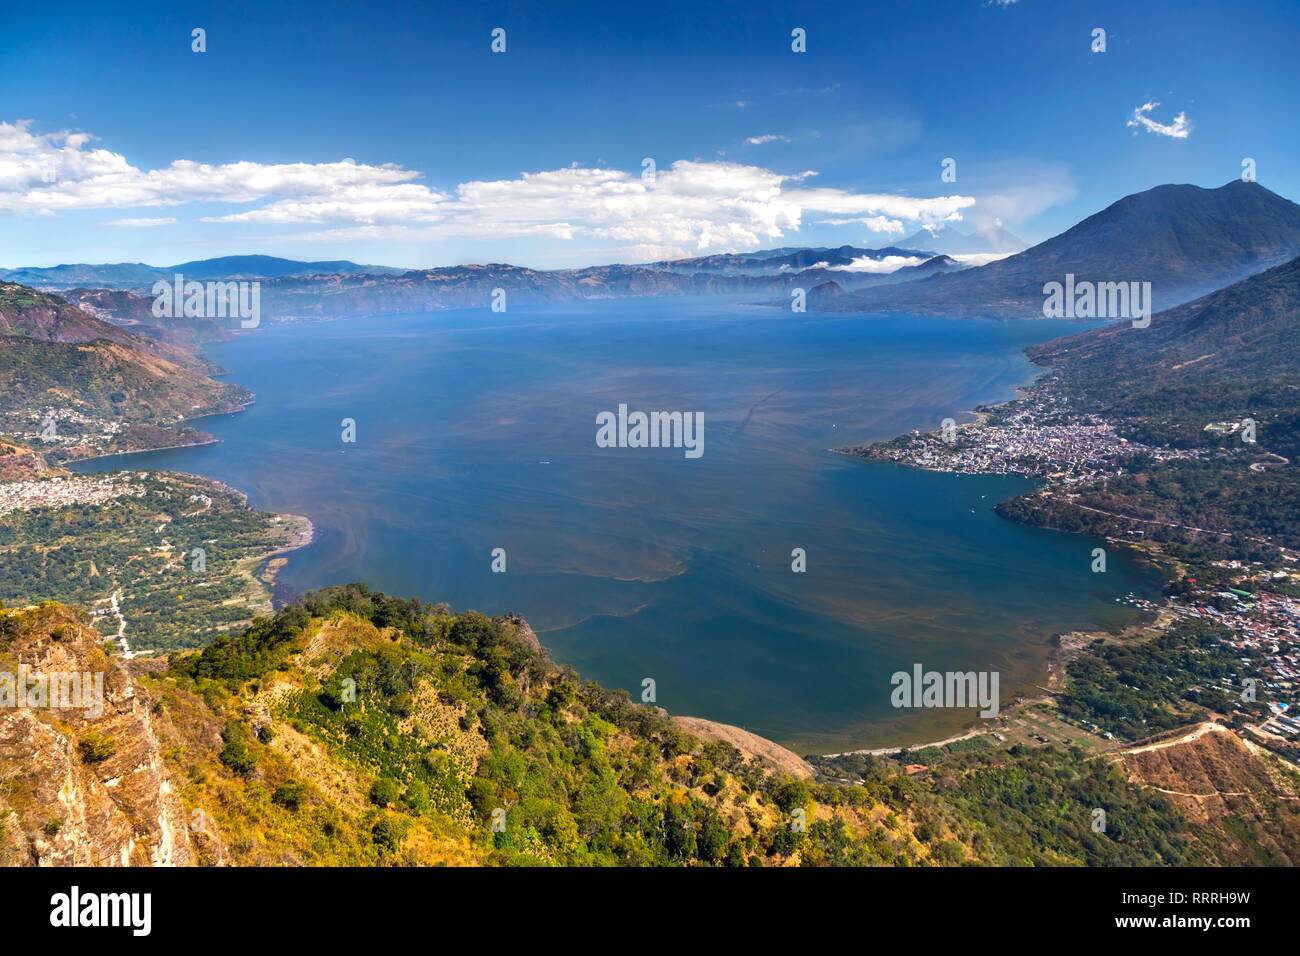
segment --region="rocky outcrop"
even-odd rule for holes
[[[536,634],[526,620],[518,614],[513,612],[508,613],[493,620],[512,628],[518,637],[534,649],[545,652]]]
[[[53,605],[0,612],[0,732],[0,864],[50,866],[192,865],[196,862],[187,816],[170,780],[152,720],[151,704],[120,661],[106,654],[101,637],[69,610]]]
[[[688,733],[706,740],[722,741],[733,746],[743,754],[754,759],[769,769],[803,779],[812,779],[815,775],[813,768],[795,753],[767,739],[735,726],[690,716],[673,716],[672,722]]]

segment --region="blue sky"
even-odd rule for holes
[[[1260,183],[1297,200],[1300,4],[1293,2],[1102,2],[946,0],[820,4],[773,3],[535,4],[318,4],[310,14],[266,0],[256,3],[27,4],[7,12],[0,52],[0,266],[85,261],[175,261],[248,252],[415,267],[473,261],[509,261],[546,268],[784,245],[887,245],[927,224],[949,221],[962,230],[996,220],[1029,241],[1045,239],[1126,194],[1169,181],[1218,186],[1240,175],[1242,158],[1255,158]],[[790,51],[795,26],[807,31],[807,53]],[[506,29],[506,53],[489,50],[494,27]],[[206,30],[207,52],[191,52],[194,27]],[[956,159],[956,182],[939,179],[945,157]],[[1089,50],[1096,27],[1106,29],[1106,52]],[[646,156],[657,164],[653,184],[641,176]]]

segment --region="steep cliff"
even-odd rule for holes
[[[196,862],[184,810],[175,793],[151,718],[151,704],[121,662],[106,652],[102,638],[75,613],[57,604],[17,610],[0,610],[0,743],[0,860],[3,865],[74,866],[187,865]]]

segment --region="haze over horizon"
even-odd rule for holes
[[[110,31],[111,13],[86,4],[15,12],[0,45],[0,86],[23,113],[0,112],[0,264],[9,267],[132,261],[155,264],[255,253],[305,260],[341,259],[409,268],[496,261],[548,269],[792,246],[888,246],[940,222],[966,233],[998,223],[1031,244],[1050,237],[1124,196],[1166,182],[1216,187],[1239,176],[1244,158],[1256,161],[1258,181],[1284,197],[1300,194],[1288,157],[1298,147],[1295,126],[1280,121],[1299,92],[1283,24],[1300,25],[1300,10],[1279,1],[1252,18],[1199,9],[1134,9],[1108,2],[1077,11],[1032,0],[991,4],[974,1],[827,12],[791,11],[772,3],[730,8],[628,14],[595,7],[566,20],[512,5],[475,11],[420,11],[380,4],[357,11],[338,4],[303,32],[280,4],[234,4],[219,12],[192,5],[137,4],[131,32]],[[791,51],[794,28],[806,30],[807,53]],[[1223,58],[1222,49],[1249,46],[1249,61]],[[492,30],[505,29],[505,53],[492,53]],[[1095,28],[1106,30],[1106,51],[1093,52]],[[955,160],[955,180],[941,179],[944,159]],[[195,28],[204,30],[205,52],[193,52]],[[646,158],[655,160],[653,182],[643,176]]]
[[[960,944],[994,912],[1007,925],[1069,899],[1068,933],[1243,929],[1288,923],[1267,867],[1300,866],[1300,202],[1296,0],[923,0],[857,3],[466,4],[127,0],[107,10],[77,0],[11,13],[0,34],[0,868],[15,929],[103,929],[189,944],[203,921],[195,900],[221,900],[220,926],[245,938],[305,940],[429,905],[403,869],[425,869],[477,914],[485,885],[451,868],[517,868],[510,913],[531,927],[532,872],[726,868],[742,912],[802,912],[797,872],[861,867],[864,895],[899,921],[932,921],[938,898]],[[582,896],[581,913],[661,910],[663,886]],[[921,889],[888,871],[976,867],[986,875]],[[762,900],[758,868],[782,868],[782,902]],[[160,869],[115,878],[107,866]]]

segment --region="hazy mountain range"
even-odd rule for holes
[[[394,275],[406,270],[384,266],[359,264],[346,260],[305,262],[264,255],[242,255],[191,261],[169,266],[153,266],[142,263],[88,264],[65,264],[49,267],[24,267],[0,270],[0,279],[44,289],[66,289],[80,287],[139,290],[146,290],[159,280],[171,281],[178,272],[188,279],[207,280],[348,274]]]
[[[1024,240],[1008,231],[999,224],[993,224],[975,229],[966,234],[950,224],[940,223],[925,228],[898,242],[901,247],[928,249],[947,255],[1012,254],[1025,250],[1029,245]]]
[[[1215,189],[1169,184],[1125,197],[1055,237],[1014,253],[1024,243],[999,225],[964,234],[949,225],[917,233],[901,243],[874,249],[855,246],[775,249],[636,264],[613,264],[576,269],[540,270],[504,263],[470,264],[411,270],[341,261],[303,262],[266,256],[235,256],[156,267],[141,264],[77,265],[0,270],[0,278],[60,293],[116,322],[143,322],[151,285],[179,273],[194,280],[255,279],[261,281],[265,322],[486,306],[496,288],[506,290],[508,302],[523,304],[634,296],[730,295],[773,304],[785,303],[794,288],[809,291],[816,307],[849,312],[907,312],[965,317],[1040,317],[1046,284],[1073,274],[1078,282],[1149,282],[1156,310],[1177,305],[1300,255],[1300,207],[1255,183],[1236,181]],[[1006,254],[995,262],[973,266],[973,257]]]
[[[0,270],[1,279],[59,293],[81,311],[46,310],[52,337],[64,341],[87,341],[113,327],[129,328],[161,355],[175,362],[180,356],[158,351],[162,343],[188,347],[232,334],[229,324],[207,319],[156,319],[152,314],[151,286],[180,274],[195,280],[255,279],[260,282],[263,322],[274,322],[487,306],[495,289],[505,290],[508,305],[636,296],[725,295],[782,306],[794,289],[805,289],[811,308],[847,312],[908,312],[955,316],[1040,317],[1046,284],[1073,274],[1077,280],[1150,282],[1156,309],[1172,307],[1300,255],[1300,207],[1254,183],[1235,181],[1217,189],[1170,184],[1125,197],[1054,238],[989,264],[971,267],[951,255],[912,244],[922,237],[943,248],[1006,248],[1020,241],[999,226],[966,235],[949,226],[919,233],[903,243],[874,249],[854,246],[774,249],[636,264],[616,264],[564,270],[539,270],[505,263],[469,264],[408,271],[341,260],[307,262],[255,255],[192,261],[162,268],[142,264],[68,265]]]
[[[1234,181],[1213,190],[1190,185],[1164,185],[1123,198],[1061,234],[1013,256],[954,275],[937,276],[919,285],[866,290],[840,299],[837,309],[854,312],[907,312],[956,316],[1041,317],[1045,282],[1063,282],[1067,274],[1095,282],[1150,282],[1156,309],[1172,307],[1300,255],[1300,207],[1255,183]]]
[[[217,370],[197,353],[201,343],[231,336],[233,325],[216,319],[155,318],[148,285],[178,273],[196,279],[256,278],[262,285],[263,321],[274,322],[488,306],[494,289],[505,289],[510,303],[558,302],[616,297],[717,294],[784,307],[791,289],[804,288],[812,311],[940,313],[955,316],[1041,316],[1044,283],[1073,273],[1079,281],[1150,281],[1157,307],[1182,306],[1158,313],[1148,329],[1123,323],[1038,348],[1032,357],[1053,367],[1081,404],[1133,421],[1155,416],[1190,441],[1208,417],[1232,417],[1242,407],[1271,412],[1275,436],[1300,422],[1300,354],[1295,347],[1300,289],[1300,207],[1254,183],[1234,182],[1217,189],[1167,185],[1126,197],[1050,240],[988,265],[969,269],[951,256],[905,246],[776,249],[651,263],[545,271],[501,263],[402,271],[346,261],[302,262],[265,256],[244,256],[182,263],[165,269],[137,264],[8,270],[52,282],[78,282],[59,295],[0,280],[0,381],[5,382],[10,414],[32,414],[63,396],[81,394],[80,412],[154,427],[245,404],[251,396],[211,377]]]

